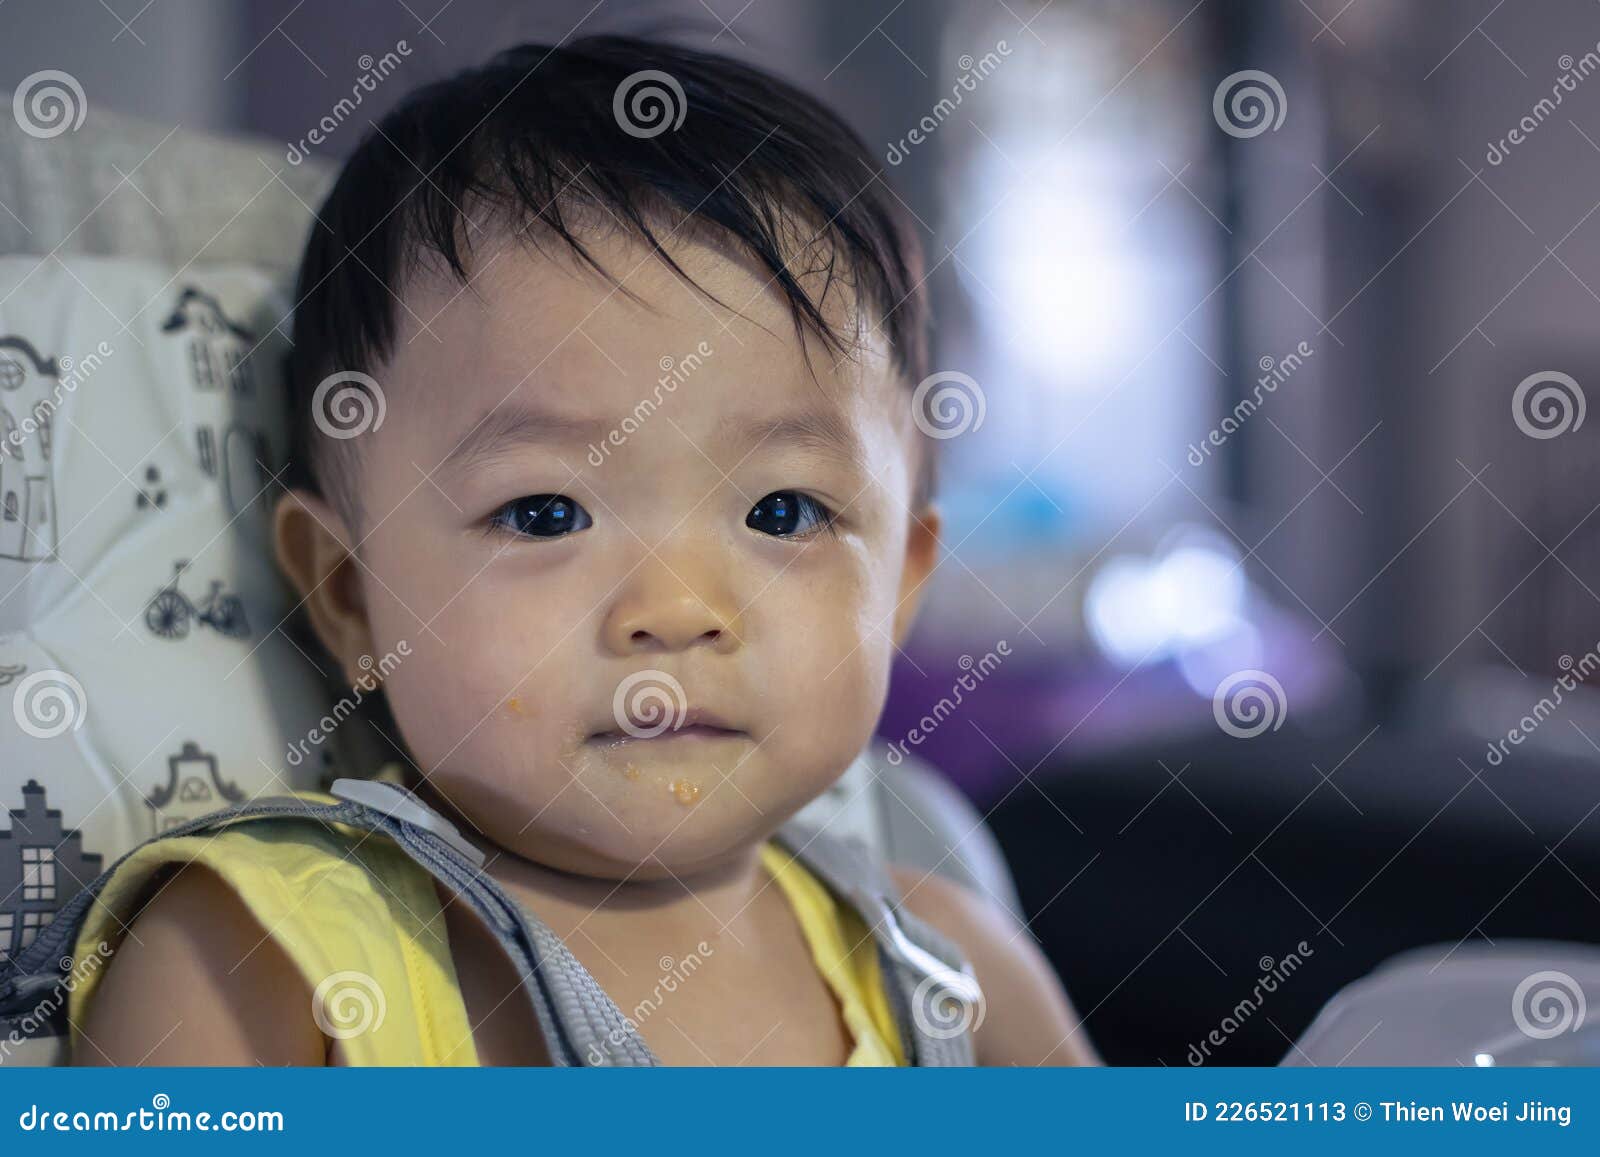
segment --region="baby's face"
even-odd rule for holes
[[[480,245],[472,287],[424,275],[406,290],[397,354],[375,375],[388,402],[384,424],[362,436],[359,590],[374,658],[406,641],[411,651],[384,684],[410,754],[445,799],[498,845],[553,867],[602,876],[674,874],[715,863],[763,838],[840,774],[871,736],[885,693],[894,641],[904,630],[935,551],[933,533],[910,508],[918,459],[907,387],[890,370],[881,340],[844,362],[814,343],[810,376],[788,310],[755,273],[700,244],[668,245],[683,268],[723,304],[710,303],[628,239],[594,240],[593,253],[640,302],[594,275],[500,239]]]

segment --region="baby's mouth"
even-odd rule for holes
[[[602,746],[663,743],[675,741],[706,741],[748,739],[748,733],[732,726],[711,712],[695,709],[683,713],[681,717],[613,727],[594,732],[587,738],[586,743]]]

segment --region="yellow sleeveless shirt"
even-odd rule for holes
[[[358,1004],[366,1031],[339,1040],[346,1062],[353,1065],[476,1066],[479,1062],[432,877],[388,839],[347,827],[296,820],[241,821],[217,833],[164,839],[138,849],[110,880],[79,934],[75,955],[85,959],[102,941],[114,946],[149,894],[151,880],[163,867],[194,862],[205,866],[225,882],[296,966],[308,987],[336,1003],[342,993]],[[841,903],[787,851],[770,842],[761,848],[760,861],[793,908],[816,965],[837,1000],[853,1043],[848,1066],[898,1066],[907,1063],[881,974],[876,946],[858,913]],[[79,1028],[104,968],[72,990],[69,1007],[74,1050],[80,1047]],[[337,802],[333,797],[307,792],[298,796],[319,802]]]

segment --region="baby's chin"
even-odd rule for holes
[[[749,854],[808,800],[824,791],[836,774],[820,769],[814,776],[789,765],[780,776],[761,752],[739,753],[743,759],[619,743],[603,746],[562,762],[571,774],[564,789],[552,793],[550,784],[523,784],[513,777],[498,781],[436,773],[431,779],[462,813],[480,844],[488,841],[519,857],[556,870],[594,878],[644,880],[686,876],[717,869]]]

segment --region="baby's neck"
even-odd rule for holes
[[[759,848],[751,847],[713,867],[684,876],[657,878],[596,878],[564,872],[502,850],[490,851],[486,871],[523,905],[531,909],[565,939],[580,928],[622,920],[642,931],[648,926],[664,937],[695,928],[695,939],[704,933],[708,920],[720,928],[737,922],[768,882],[759,862]]]
[[[487,855],[483,871],[564,938],[594,920],[606,922],[623,916],[636,925],[653,924],[665,933],[679,923],[702,927],[708,919],[720,925],[735,924],[769,881],[760,864],[760,845],[742,847],[713,863],[690,872],[666,870],[650,863],[614,875],[596,876],[566,871],[494,844],[425,781],[415,784],[414,790],[471,838]]]

